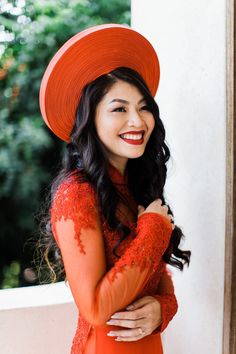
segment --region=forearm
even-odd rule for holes
[[[67,222],[62,222],[57,225],[57,233],[67,276],[75,301],[82,315],[93,325],[104,325],[113,313],[122,309],[135,299],[142,290],[153,272],[158,266],[164,252],[168,245],[171,229],[162,216],[154,215],[148,213],[140,219],[137,226],[137,235],[131,244],[109,272],[105,273],[105,263],[101,239],[97,230],[82,230],[80,236],[80,244],[83,244],[87,254],[81,254],[78,249],[77,241],[73,234],[73,225]]]
[[[157,293],[152,296],[160,303],[161,307],[161,315],[162,321],[160,325],[153,333],[162,332],[163,332],[165,328],[166,328],[177,312],[178,308],[178,303],[175,295],[173,282],[171,276],[171,274],[167,269],[165,264],[165,268],[162,277],[160,281],[156,292]]]

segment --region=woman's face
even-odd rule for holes
[[[149,111],[143,96],[136,87],[124,81],[118,80],[110,89],[97,106],[95,118],[95,124],[98,136],[101,141],[107,149],[110,162],[123,174],[125,169],[126,164],[129,158],[137,158],[143,155],[147,143],[155,125],[153,114]]]

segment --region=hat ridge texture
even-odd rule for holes
[[[154,49],[148,40],[140,34],[126,25],[112,24],[106,24],[91,27],[80,32],[69,39],[56,53],[51,60],[47,67],[42,80],[40,88],[40,107],[43,119],[49,128],[61,139],[67,142],[70,142],[70,134],[74,124],[76,111],[82,91],[85,85],[102,75],[110,72],[118,67],[128,67],[138,72],[143,77],[154,97],[158,87],[160,75],[160,70],[158,58]]]

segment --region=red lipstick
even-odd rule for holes
[[[135,145],[139,145],[143,144],[144,140],[143,138],[145,131],[143,130],[141,131],[131,131],[124,133],[120,135],[121,139],[130,144]],[[123,135],[126,134],[138,135],[142,134],[142,136],[139,140],[129,139],[122,136]]]
[[[143,136],[141,139],[137,140],[130,139],[122,138],[121,139],[130,144],[136,145],[140,145],[143,144],[144,138],[143,140]]]

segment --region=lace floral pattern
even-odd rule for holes
[[[114,255],[113,250],[120,238],[117,232],[114,231],[109,228],[108,224],[105,220],[103,223],[103,229],[104,241],[106,257],[107,265],[107,270],[111,269],[117,261],[119,259]],[[127,238],[121,242],[121,243],[116,249],[116,253],[120,256],[122,256],[127,248],[128,248],[131,242],[135,237],[135,226],[133,222],[126,223],[126,224],[130,229],[131,231]]]
[[[75,176],[70,176],[68,180],[61,185],[55,195],[51,210],[51,217],[52,231],[56,240],[58,239],[56,227],[56,223],[64,218],[64,220],[72,219],[74,226],[74,232],[77,243],[81,253],[86,254],[84,247],[80,239],[80,233],[82,229],[95,228],[97,221],[97,212],[94,204],[95,196],[94,190],[92,188],[88,183],[83,183],[79,184],[76,180]],[[80,198],[83,198],[83,207],[81,208]]]
[[[159,282],[161,278],[164,271],[164,263],[161,261],[158,266],[157,268],[150,277],[146,285],[140,294],[140,297],[147,295],[153,296],[156,292],[157,285]]]
[[[139,221],[136,230],[137,234],[142,228],[142,232],[146,227],[149,234],[149,243],[144,245],[145,240],[146,242],[146,235],[144,232],[142,233],[143,237],[135,238],[132,243],[132,250],[129,248],[127,248],[122,258],[117,261],[111,272],[110,279],[112,282],[115,278],[117,273],[122,271],[126,266],[138,265],[141,271],[145,269],[145,267],[150,265],[150,261],[152,264],[153,274],[158,267],[160,263],[161,258],[164,252],[168,245],[169,239],[170,229],[167,228],[165,222],[163,222],[163,218],[157,214],[151,213],[146,213],[139,217]]]
[[[126,205],[120,205],[120,212],[119,217],[121,221],[129,227],[131,231],[129,236],[117,247],[117,253],[123,257],[117,258],[112,251],[120,237],[118,233],[110,229],[100,210],[95,191],[87,182],[83,183],[78,182],[77,178],[73,175],[60,185],[55,195],[51,209],[51,219],[52,229],[56,242],[58,239],[56,224],[62,220],[72,220],[74,227],[74,235],[79,249],[82,254],[86,254],[86,250],[81,240],[80,235],[82,229],[95,229],[99,221],[104,239],[105,252],[107,264],[107,270],[110,270],[109,279],[112,283],[116,277],[118,273],[123,271],[126,267],[134,265],[139,265],[142,271],[146,267],[152,265],[152,273],[140,296],[151,295],[155,297],[161,303],[163,320],[161,327],[161,332],[165,329],[171,319],[177,311],[177,303],[174,295],[153,295],[163,272],[163,264],[162,255],[167,247],[172,229],[162,216],[155,213],[146,213],[139,217],[137,222],[135,215],[137,216],[137,206],[129,191],[126,183],[127,181],[113,166],[110,170],[111,178],[117,189],[130,203],[130,208]],[[87,339],[91,328],[91,326],[80,314],[78,324],[71,348],[71,354],[82,354]],[[148,244],[147,239],[142,236],[148,233]],[[141,238],[136,236],[140,231]],[[147,232],[141,232],[142,231],[147,230]]]
[[[163,295],[153,295],[160,303],[161,304],[162,318],[162,322],[161,324],[153,333],[163,332],[176,313],[178,309],[178,304],[176,298],[174,294],[167,294]]]
[[[81,315],[79,316],[78,325],[72,343],[71,351],[70,354],[82,354],[84,346],[85,346],[89,333],[91,326]]]

